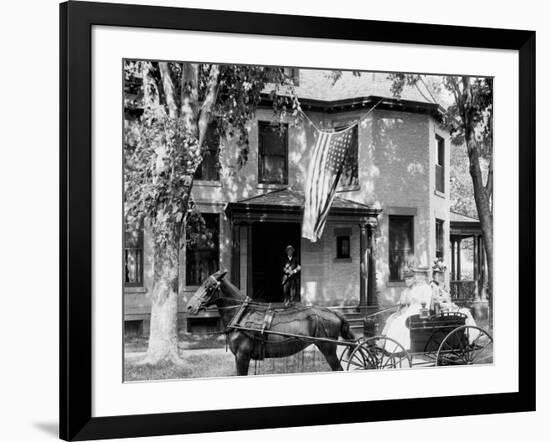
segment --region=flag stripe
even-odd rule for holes
[[[311,165],[312,167],[312,172],[311,177],[318,177],[318,168],[317,164],[319,160],[320,154],[320,150],[318,147],[322,142],[324,135],[323,133],[319,133],[318,139],[314,148],[314,155],[313,160]],[[314,180],[307,179],[310,189],[309,195],[310,209],[313,209],[314,199],[314,189],[317,184]]]
[[[316,226],[316,232],[319,230],[321,225],[320,223],[321,221],[324,228],[324,221],[326,221],[327,216],[335,196],[335,192],[339,178],[341,174],[340,172],[333,182],[332,188],[329,192],[329,197],[325,203],[324,207],[320,212],[318,220]],[[321,234],[322,232],[322,226],[321,228]]]
[[[337,132],[319,132],[314,148],[311,161],[308,168],[308,174],[305,185],[305,197],[302,230],[302,236],[314,242],[322,235],[335,194],[339,179],[341,175],[345,158],[353,137],[348,130]]]
[[[324,133],[319,147],[320,153],[317,159],[316,164],[316,169],[314,178],[315,180],[313,188],[313,208],[315,212],[317,212],[321,201],[322,193],[318,191],[320,186],[322,186],[324,175],[323,171],[324,161],[322,160],[326,159],[326,153],[332,137],[332,134]]]

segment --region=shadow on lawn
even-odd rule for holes
[[[225,335],[220,333],[210,334],[198,334],[180,333],[178,337],[178,343],[180,351],[192,349],[202,349],[225,348]],[[124,337],[124,345],[125,353],[136,353],[145,352],[147,349],[148,338],[143,336],[135,337],[136,336],[128,337]]]
[[[184,363],[178,366],[168,362],[161,363],[156,366],[144,365],[138,365],[139,360],[144,356],[129,356],[125,357],[124,382],[156,380],[178,379],[208,377],[221,377],[236,376],[236,371],[234,357],[232,353],[223,349],[204,349],[202,350],[185,350],[180,353]],[[249,375],[262,375],[295,373],[324,372],[330,371],[330,367],[316,348],[310,347],[304,351],[287,358],[268,359],[261,361],[251,361]]]

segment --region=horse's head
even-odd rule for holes
[[[188,312],[194,315],[195,314],[209,306],[214,304],[220,295],[220,288],[221,282],[227,273],[227,270],[221,270],[209,276],[197,290],[193,296],[188,302],[186,308]]]

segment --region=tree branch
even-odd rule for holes
[[[160,72],[162,85],[164,90],[164,94],[166,99],[166,104],[168,109],[168,113],[171,118],[177,118],[178,112],[175,96],[175,90],[171,75],[170,66],[165,62],[159,62],[159,70]]]
[[[488,198],[492,198],[493,186],[493,163],[492,154],[489,163],[487,179],[487,181],[485,185],[485,194],[486,192]]]
[[[189,131],[198,137],[198,132],[196,124],[196,120],[198,112],[198,91],[199,87],[198,82],[198,65],[193,63],[183,63],[182,68],[181,106],[181,114]]]
[[[219,67],[218,65],[213,64],[210,70],[205,98],[202,104],[200,111],[198,124],[199,132],[199,137],[198,148],[201,149],[206,135],[207,128],[211,118],[212,110],[217,98],[218,87]]]
[[[420,81],[424,86],[426,90],[432,99],[433,102],[441,106],[441,105],[438,101],[434,96],[434,94],[433,94],[422,76],[418,76]]]
[[[422,92],[417,83],[414,83],[415,88],[416,88],[419,93],[427,102],[431,102],[431,100]]]

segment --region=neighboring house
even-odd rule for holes
[[[454,299],[458,302],[463,302],[469,300],[486,300],[487,279],[485,250],[483,237],[480,222],[477,218],[473,218],[450,210],[450,255],[449,266],[450,274],[450,289]],[[462,246],[470,241],[471,253],[471,273],[464,272],[462,267],[463,253]]]
[[[208,275],[220,268],[228,269],[228,278],[249,296],[275,302],[282,300],[281,273],[285,245],[295,246],[301,264],[300,291],[302,302],[339,308],[348,313],[395,304],[404,286],[402,269],[411,264],[431,265],[436,257],[450,259],[449,135],[440,125],[440,109],[415,90],[410,91],[398,101],[391,96],[386,73],[366,73],[359,77],[347,72],[334,84],[324,70],[296,70],[297,91],[303,108],[311,122],[304,118],[296,126],[290,121],[282,127],[271,125],[273,111],[267,99],[258,110],[249,130],[250,148],[247,162],[241,169],[237,165],[237,146],[233,141],[210,135],[208,143],[209,152],[198,170],[192,193],[193,200],[204,218],[208,235],[180,253],[180,325],[187,331],[204,331],[217,327],[218,317],[214,310],[189,319],[184,311],[185,303]],[[314,125],[320,128],[344,127],[364,116],[376,103],[380,103],[354,130],[354,142],[322,237],[316,244],[300,237],[304,182],[316,137]],[[146,230],[126,235],[125,321],[127,334],[147,333],[150,305],[147,294],[152,285],[151,237]]]

